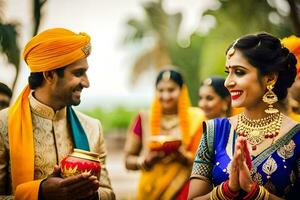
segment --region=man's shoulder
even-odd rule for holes
[[[6,108],[0,111],[0,121],[3,122],[7,122],[8,118],[8,108]]]
[[[83,113],[81,111],[75,110],[75,112],[80,121],[85,121],[87,123],[95,124],[99,124],[100,122],[98,119],[94,118]]]
[[[3,134],[3,137],[6,137],[7,136],[8,126],[8,108],[1,110],[0,113],[0,134]]]

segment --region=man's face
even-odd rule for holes
[[[89,86],[89,81],[86,72],[88,69],[88,63],[86,58],[83,58],[67,66],[64,70],[64,75],[65,76],[61,77],[56,74],[56,80],[52,86],[52,90],[54,99],[58,103],[62,105],[60,106],[74,105],[76,106],[80,104],[80,102],[81,92],[83,88],[88,88]]]
[[[1,93],[0,94],[0,110],[1,110],[8,107],[9,105],[10,97],[8,95]]]

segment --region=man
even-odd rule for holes
[[[0,82],[0,110],[1,110],[9,106],[9,102],[10,102],[12,96],[12,92],[10,88],[6,85],[4,83]]]
[[[102,129],[99,121],[73,110],[71,106],[80,104],[81,89],[89,87],[89,82],[86,72],[88,68],[87,58],[90,53],[90,37],[84,33],[77,34],[65,29],[58,28],[46,30],[34,37],[26,46],[23,53],[23,57],[30,69],[29,85],[25,88],[11,108],[0,111],[0,194],[8,198],[35,200],[36,199],[50,200],[63,199],[115,199],[105,165],[106,151],[104,145]],[[59,165],[61,160],[73,151],[73,147],[94,152],[100,154],[101,171],[100,180],[89,174],[83,174],[63,179],[61,178]]]

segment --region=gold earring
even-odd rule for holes
[[[277,96],[272,90],[274,87],[274,83],[271,84],[267,86],[268,91],[264,94],[263,99],[264,102],[268,104],[269,104],[267,109],[265,111],[266,113],[271,114],[279,112],[278,109],[274,108],[273,104],[277,102],[278,101],[278,97]]]

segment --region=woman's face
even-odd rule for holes
[[[295,81],[289,90],[289,92],[292,98],[297,101],[300,102],[300,73],[298,73],[296,77]]]
[[[267,76],[258,76],[258,70],[246,60],[240,51],[235,50],[234,54],[230,57],[227,56],[226,61],[226,71],[228,74],[225,82],[225,86],[229,90],[231,97],[231,103],[232,107],[244,107],[249,108],[264,104],[262,100],[262,96],[263,96],[266,90],[266,85],[268,78]]]
[[[170,79],[171,80],[163,80],[159,81],[156,87],[156,95],[161,104],[161,106],[163,110],[167,110],[169,111],[174,109],[175,111],[177,108],[177,106],[179,98],[181,92],[181,88],[180,87],[177,83]]]
[[[220,117],[225,114],[225,113],[228,108],[228,103],[227,101],[222,99],[215,91],[212,86],[206,85],[202,85],[199,90],[199,99],[198,104],[200,108],[204,111],[205,115],[208,119],[212,119],[215,118]]]

